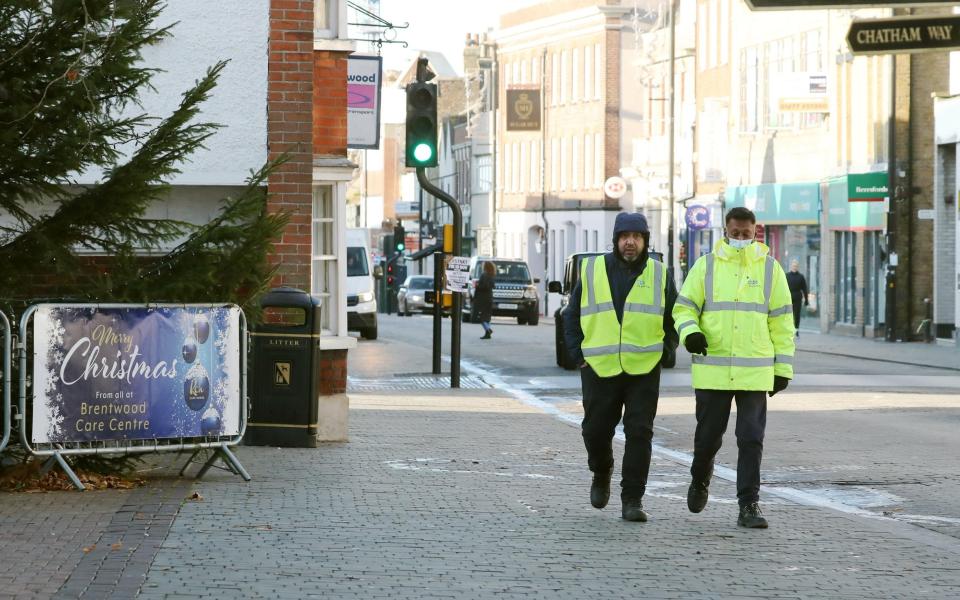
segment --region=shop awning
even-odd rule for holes
[[[729,187],[726,191],[726,209],[743,206],[754,212],[759,223],[767,225],[808,224],[819,224],[820,204],[820,184],[816,182],[805,182],[801,183],[779,183]]]

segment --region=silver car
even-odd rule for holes
[[[433,304],[426,301],[426,292],[433,289],[433,277],[429,276],[409,276],[403,283],[398,291],[397,297],[398,305],[398,313],[402,316],[410,316],[414,312],[432,312],[433,308]]]

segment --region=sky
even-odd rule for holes
[[[500,14],[514,10],[536,0],[381,0],[381,17],[397,25],[409,23],[409,28],[397,30],[397,39],[407,41],[411,50],[430,50],[442,52],[455,70],[462,74],[462,54],[466,33],[482,33],[498,24]],[[398,44],[383,44],[384,68],[402,68],[408,64],[411,54]],[[354,13],[351,9],[351,22]]]

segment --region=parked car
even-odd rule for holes
[[[604,254],[600,252],[582,252],[569,255],[565,261],[563,281],[553,281],[548,284],[548,292],[561,294],[560,307],[554,312],[555,328],[555,342],[556,364],[564,369],[573,370],[578,366],[568,359],[565,343],[562,314],[570,300],[570,295],[579,279],[582,261],[587,258]],[[650,256],[656,260],[662,261],[662,252],[651,251]]]
[[[497,273],[494,279],[493,304],[493,316],[515,317],[518,324],[538,325],[539,321],[539,295],[536,285],[541,280],[531,277],[528,265],[523,260],[480,257],[472,257],[470,263],[471,284],[464,298],[462,313],[464,321],[477,322],[475,311],[472,304],[473,293],[482,271],[482,263],[489,261],[495,265]]]
[[[433,313],[433,303],[428,301],[427,292],[433,290],[434,284],[434,278],[430,276],[416,275],[407,277],[397,292],[398,310],[399,316],[411,316],[413,312]]]
[[[371,341],[377,339],[378,329],[374,276],[369,267],[369,256],[368,235],[366,231],[361,229],[347,229],[347,254],[346,297],[348,330],[360,332],[360,336]]]

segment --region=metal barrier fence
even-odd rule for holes
[[[4,450],[8,444],[11,436],[11,391],[12,385],[11,358],[12,336],[10,322],[7,316],[2,312],[0,312],[0,325],[4,330],[3,340],[2,377],[2,410],[2,437],[0,437],[0,453]]]
[[[179,473],[183,475],[201,451],[211,449],[215,451],[198,471],[195,478],[200,478],[221,458],[227,469],[250,482],[250,476],[229,448],[240,442],[246,429],[248,414],[247,379],[247,323],[243,311],[234,304],[39,304],[28,307],[20,319],[19,340],[16,346],[20,369],[19,386],[19,400],[20,440],[25,450],[33,456],[48,457],[42,468],[41,474],[58,464],[78,490],[83,490],[84,486],[63,456],[122,454],[177,451],[194,451]],[[36,339],[30,335],[30,325],[35,323],[35,317],[41,309],[65,309],[99,311],[143,310],[148,312],[180,309],[184,311],[196,311],[202,309],[235,309],[238,316],[239,354],[239,382],[240,386],[238,432],[232,435],[204,435],[180,437],[158,437],[137,439],[32,442],[28,425],[35,416],[38,382],[34,377],[32,401],[28,411],[28,389],[31,385],[28,375],[31,371],[31,362],[36,360]],[[134,361],[132,357],[129,368],[133,369]],[[88,341],[87,350],[93,354]]]

